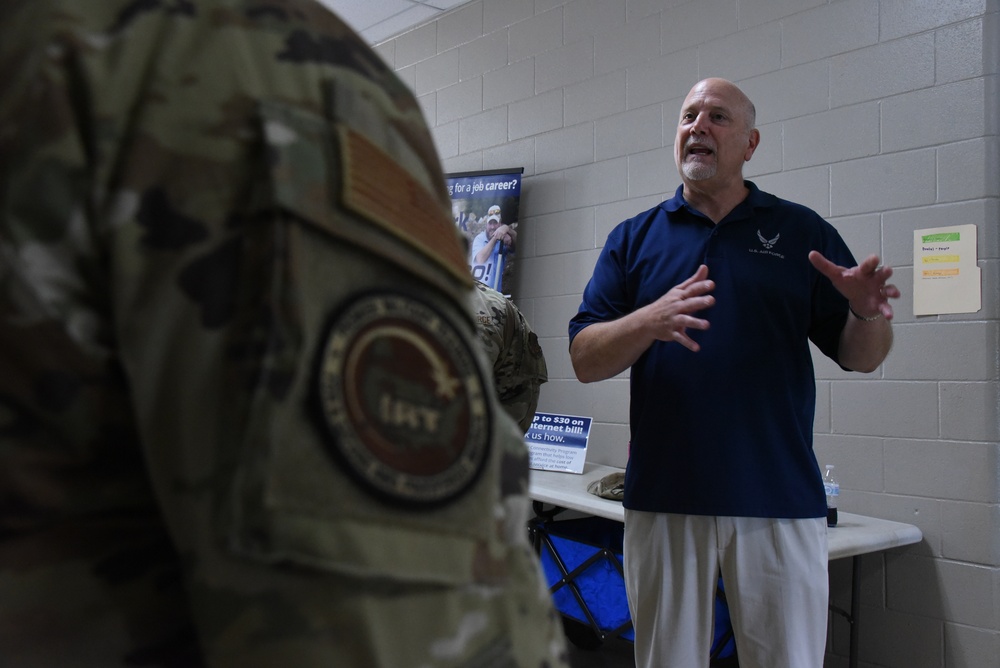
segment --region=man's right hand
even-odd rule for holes
[[[701,347],[687,335],[687,329],[705,330],[709,328],[708,320],[697,318],[693,314],[714,305],[715,299],[710,293],[715,287],[714,281],[708,280],[708,267],[702,264],[693,275],[653,302],[618,319],[591,324],[580,331],[571,344],[570,355],[577,378],[586,383],[598,381],[617,375],[629,367],[657,340],[677,342],[696,353]]]
[[[697,271],[690,277],[670,290],[656,301],[643,308],[649,312],[645,315],[653,325],[653,337],[662,341],[674,341],[695,352],[700,350],[700,345],[688,336],[687,329],[707,330],[710,326],[710,321],[691,315],[715,305],[715,298],[710,294],[715,288],[714,282],[708,279],[708,266],[700,265]]]

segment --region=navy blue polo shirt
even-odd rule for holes
[[[569,322],[570,341],[588,324],[613,320],[652,302],[707,264],[717,303],[698,314],[710,322],[709,330],[687,332],[702,348],[697,354],[674,342],[656,342],[631,366],[631,447],[626,476],[624,506],[633,510],[709,515],[800,518],[823,517],[827,513],[820,471],[811,445],[815,403],[815,380],[808,340],[836,362],[840,335],[848,313],[848,302],[809,262],[808,253],[815,249],[835,263],[849,267],[858,264],[835,229],[812,210],[761,191],[747,181],[750,195],[717,225],[685,203],[680,187],[673,198],[618,225],[609,235],[584,293],[578,314]]]

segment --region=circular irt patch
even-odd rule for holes
[[[476,480],[486,461],[490,444],[491,418],[480,369],[465,339],[448,318],[418,300],[399,294],[371,294],[354,301],[334,322],[323,348],[320,362],[318,388],[323,417],[334,435],[332,447],[354,477],[382,497],[404,503],[437,504],[456,498]]]

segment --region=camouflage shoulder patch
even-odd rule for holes
[[[267,145],[272,203],[325,233],[370,252],[406,269],[456,299],[460,299],[472,280],[455,226],[427,186],[407,170],[392,163],[390,155],[348,125],[331,121],[315,113],[278,100],[265,100],[258,105],[263,139]]]
[[[365,489],[386,500],[403,504],[438,505],[457,498],[475,482],[488,459],[492,421],[481,370],[467,341],[448,316],[418,299],[399,293],[370,293],[355,300],[336,316],[324,342],[318,365],[318,393],[322,416],[330,432],[329,446],[338,461]]]
[[[457,239],[453,222],[447,217],[427,189],[379,147],[359,133],[341,124],[339,129],[343,168],[341,197],[346,207],[378,225],[446,269],[462,284],[471,285],[467,260]],[[386,184],[392,184],[394,192],[387,197]],[[454,240],[450,244],[443,240]]]

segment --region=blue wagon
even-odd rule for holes
[[[598,517],[558,520],[553,517],[563,509],[543,511],[540,503],[535,502],[536,517],[529,523],[529,534],[538,553],[555,606],[563,616],[567,637],[573,644],[585,649],[595,649],[608,639],[617,638],[634,641],[634,633],[629,612],[623,574],[623,526],[621,522]],[[731,624],[722,582],[720,577],[715,614],[715,631],[711,654],[711,666],[719,668],[738,668],[738,662]]]

